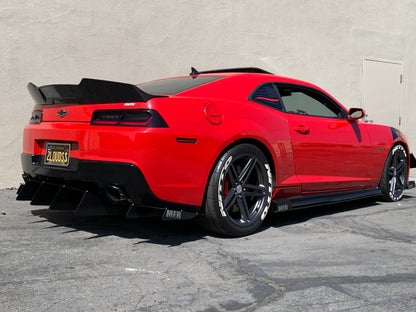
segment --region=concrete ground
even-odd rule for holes
[[[268,217],[263,227],[256,233],[248,237],[232,239],[215,236],[202,231],[192,222],[163,222],[158,219],[124,220],[104,217],[78,219],[69,213],[50,211],[14,200],[15,190],[0,190],[0,311],[206,311],[370,311],[416,311],[416,190],[409,190],[401,203],[385,203],[369,200],[315,208]]]

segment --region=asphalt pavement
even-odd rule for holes
[[[400,203],[386,203],[373,200],[358,201],[269,216],[260,230],[253,235],[241,238],[226,238],[210,234],[200,229],[192,222],[162,221],[158,219],[127,220],[110,217],[76,218],[69,212],[49,211],[45,207],[31,206],[26,202],[15,202],[15,190],[0,190],[0,311],[189,311],[303,311],[416,311],[416,190],[412,189]]]

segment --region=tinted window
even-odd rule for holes
[[[188,76],[190,77],[173,78],[154,81],[143,83],[137,86],[142,90],[150,94],[157,95],[174,95],[185,91],[214,81],[223,78],[223,76]]]
[[[250,99],[256,102],[272,107],[277,109],[282,110],[282,107],[278,91],[276,85],[271,83],[266,84],[262,85],[261,86],[257,88],[251,96]]]
[[[325,95],[317,91],[295,86],[277,86],[286,112],[288,113],[333,118],[344,118],[343,110],[335,103]]]

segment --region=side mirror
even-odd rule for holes
[[[348,119],[351,121],[355,121],[360,119],[364,117],[365,116],[365,112],[364,109],[360,108],[351,108],[348,113]]]

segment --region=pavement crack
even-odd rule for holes
[[[314,223],[322,228],[324,228],[331,233],[336,232],[344,232],[362,236],[374,239],[409,244],[413,245],[416,244],[416,237],[408,235],[395,231],[383,228],[377,223],[373,222],[369,220],[365,220],[361,217],[350,216],[339,221],[335,218],[329,218],[322,220],[318,220]]]
[[[286,287],[284,287],[271,278],[267,277],[267,275],[255,271],[257,270],[252,270],[246,266],[240,258],[233,254],[224,250],[224,246],[220,243],[216,241],[210,240],[210,242],[217,245],[218,249],[218,253],[223,259],[227,259],[233,269],[238,276],[248,281],[252,284],[252,289],[248,288],[247,291],[254,297],[254,302],[239,307],[231,310],[239,312],[246,312],[257,311],[260,307],[265,306],[283,296]],[[223,311],[229,311],[230,307],[226,305],[221,306],[226,309]],[[223,275],[224,271],[220,273],[216,270],[219,275]],[[227,280],[226,276],[222,276],[223,280]],[[229,272],[224,273],[228,276]],[[221,269],[223,269],[222,265]]]
[[[380,276],[338,276],[301,278],[285,279],[277,279],[275,282],[281,285],[285,285],[286,291],[296,291],[319,287],[323,286],[332,288],[339,291],[340,285],[369,284],[381,283],[385,284],[404,283],[416,283],[416,274],[400,273],[398,274],[391,274]]]
[[[265,296],[259,301],[254,302],[252,305],[241,310],[245,312],[254,311],[258,310],[260,307],[265,306],[277,299],[277,298],[282,297],[285,290],[285,287],[284,287],[272,279],[267,277],[266,275],[263,276],[259,274],[252,270],[247,269],[246,267],[242,265],[240,260],[236,256],[231,256],[234,262],[234,266],[237,272],[238,272],[242,275],[247,277],[251,280],[269,286],[273,291],[269,294]]]

